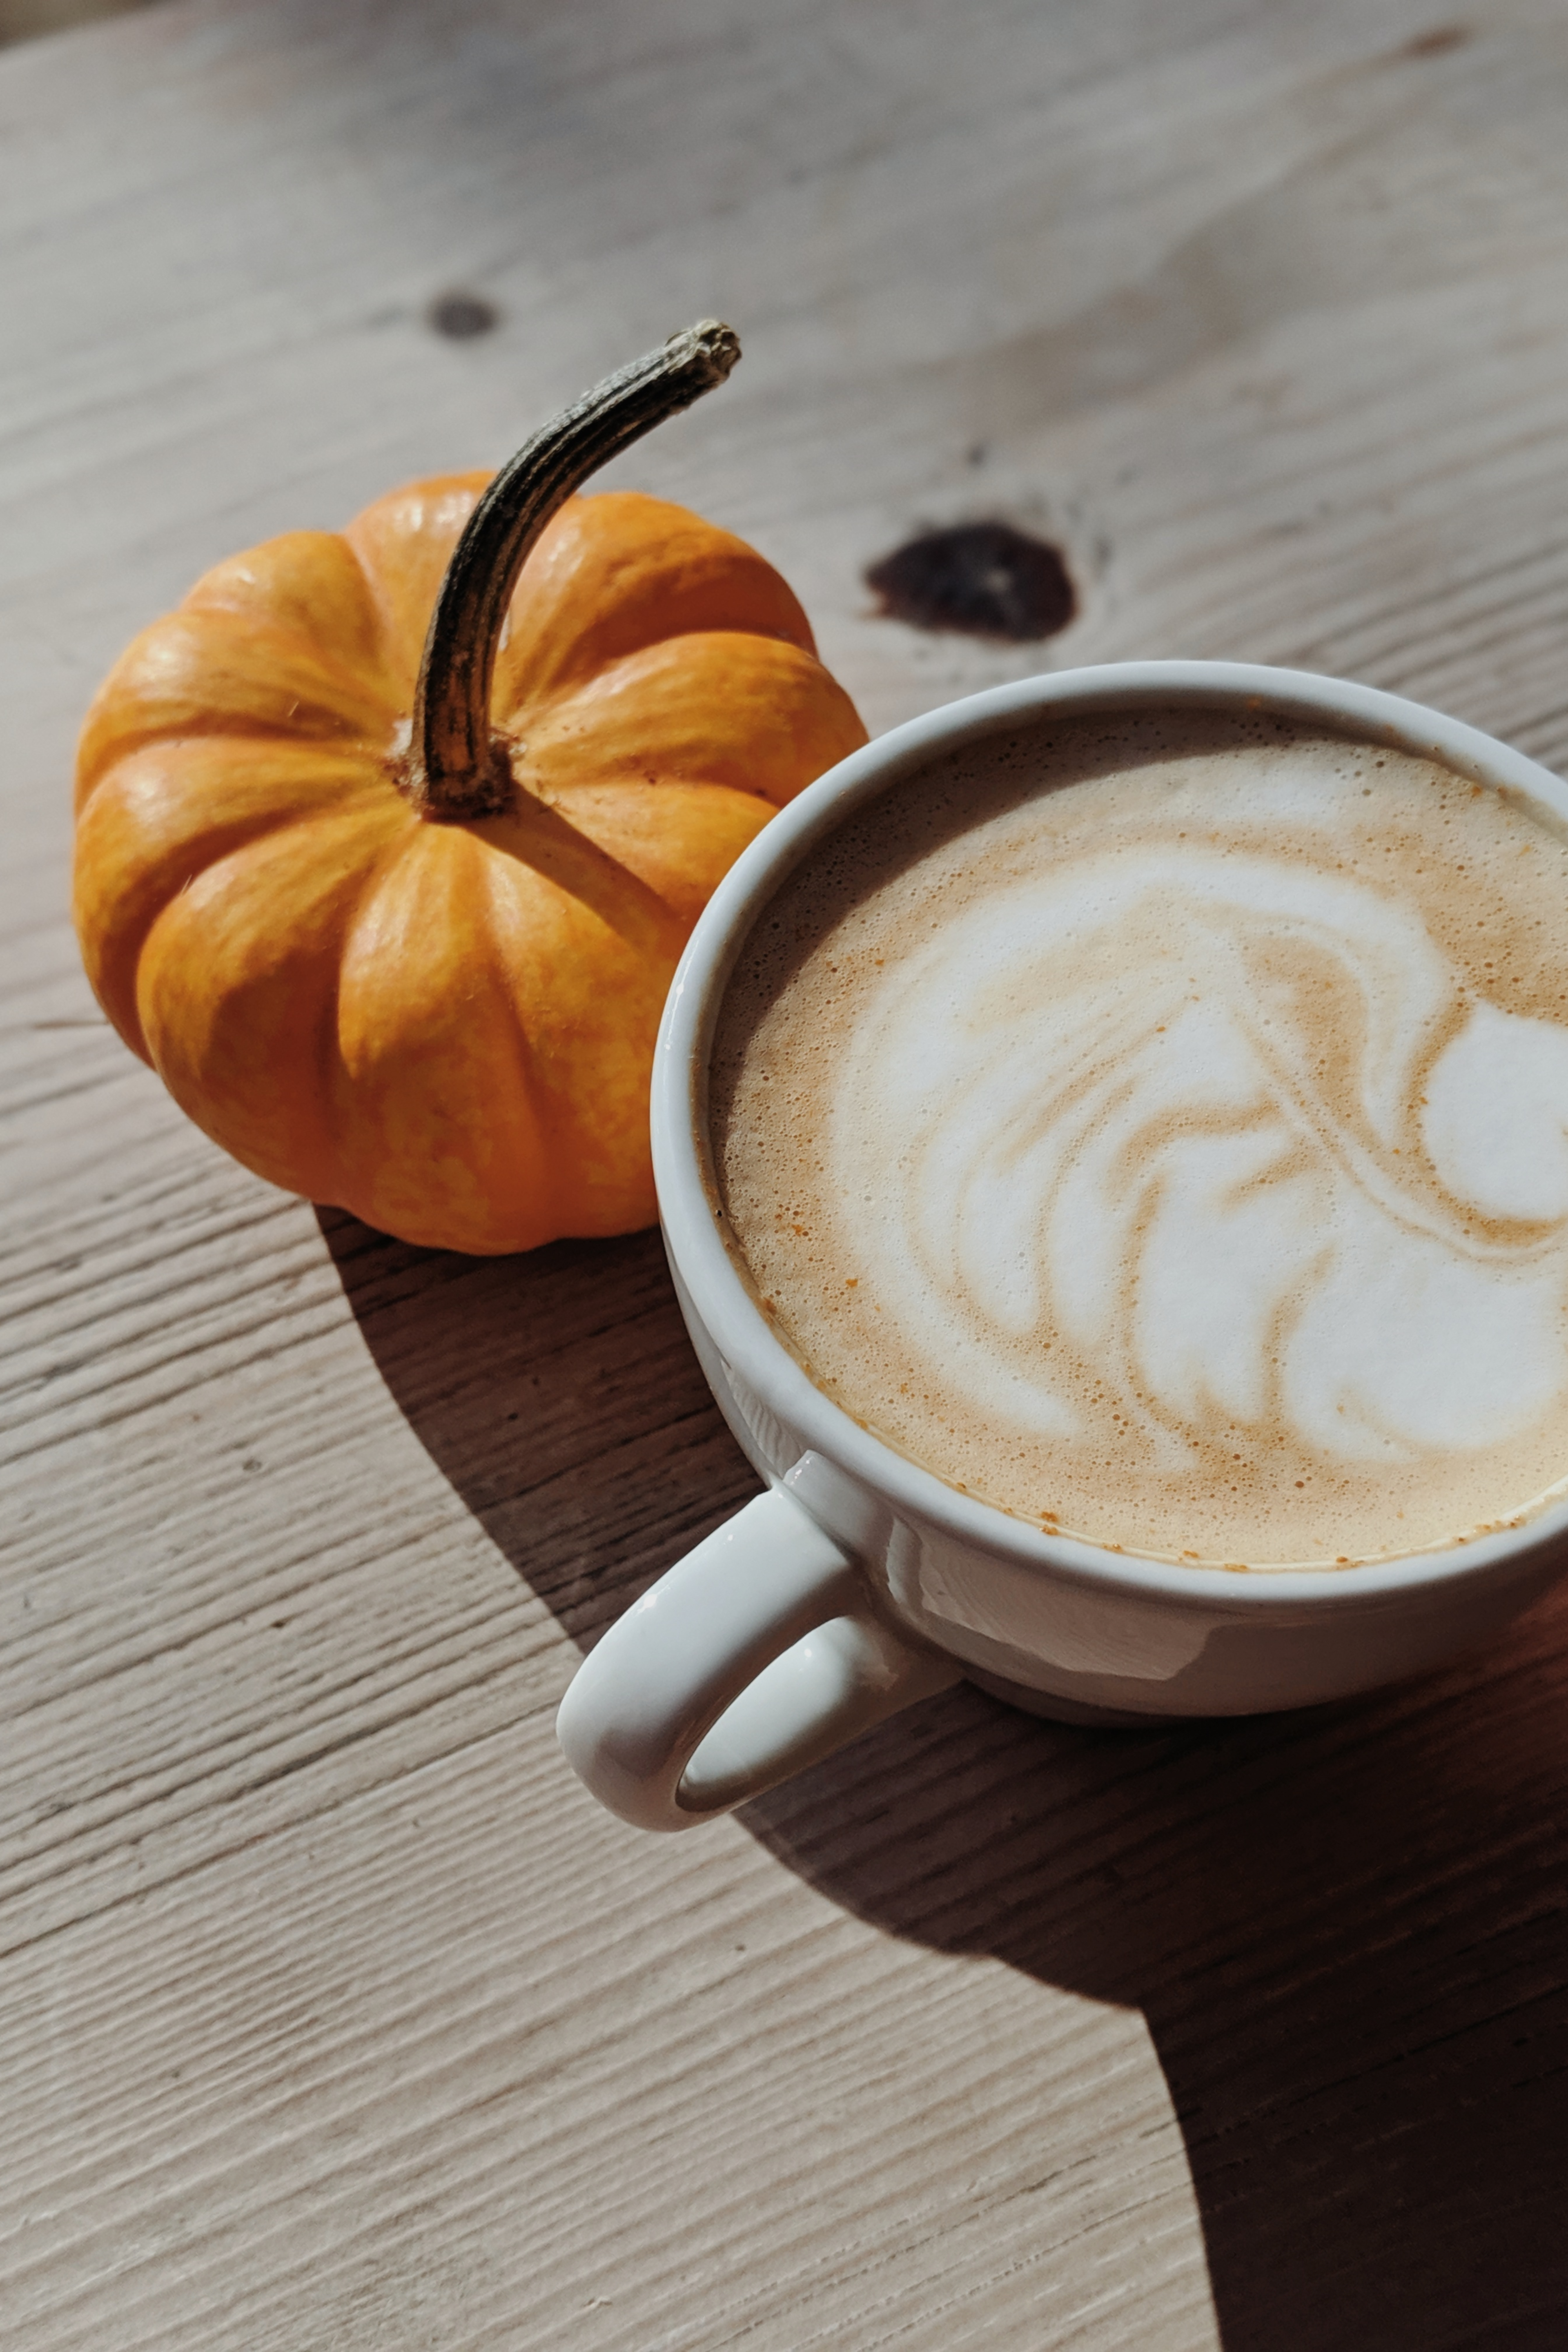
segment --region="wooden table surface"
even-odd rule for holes
[[[401,478],[498,460],[560,400],[696,315],[729,316],[747,347],[735,381],[610,476],[698,504],[782,564],[873,730],[995,678],[1125,655],[1229,656],[1331,670],[1430,699],[1560,765],[1568,754],[1568,11],[1562,1],[1107,0],[338,0],[179,1],[0,57],[0,673],[4,681],[4,1754],[0,1785],[0,2338],[8,2352],[248,2352],[1037,2347],[1406,2352],[1568,2343],[1568,1595],[1441,1680],[1308,1717],[1111,1736],[1029,1722],[962,1685],[739,1816],[678,1840],[642,1837],[596,1811],[556,1754],[551,1719],[579,1653],[629,1598],[754,1487],[689,1358],[654,1235],[486,1264],[418,1252],[263,1187],[206,1145],[96,1015],[64,917],[71,740],[88,694],[121,643],[218,556],[284,527],[333,524]],[[862,572],[921,523],[1015,520],[1066,551],[1082,610],[1048,645],[1005,649],[877,618]],[[427,306],[453,288],[495,305],[493,332],[445,340]]]

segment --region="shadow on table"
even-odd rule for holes
[[[888,1932],[958,1955],[997,1958],[1039,1979],[1144,2014],[1185,2137],[1226,2352],[1436,2352],[1446,2347],[1558,2347],[1568,2342],[1568,1737],[1562,1663],[1568,1603],[1548,1603],[1480,1662],[1354,1707],[1129,1735],[1071,1730],[1022,1717],[966,1685],[911,1711],[744,1812],[751,1832],[810,1884]],[[439,1467],[580,1647],[700,1533],[756,1490],[688,1349],[656,1234],[482,1263],[411,1250],[326,1211],[321,1225],[370,1349],[392,1393]]]

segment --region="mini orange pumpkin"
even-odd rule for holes
[[[656,1029],[673,968],[696,917],[727,866],[777,808],[867,737],[851,703],[819,663],[805,617],[784,581],[744,543],[679,508],[637,494],[570,495],[595,466],[728,373],[739,349],[730,330],[707,321],[599,387],[536,436],[500,476],[463,475],[418,483],[375,502],[342,533],[293,532],[219,565],[128,648],[92,704],[79,752],[75,916],[89,980],[110,1021],[204,1130],[259,1175],[411,1241],[489,1254],[637,1228],[655,1216],[645,1105]]]

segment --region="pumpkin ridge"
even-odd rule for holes
[[[272,1067],[270,1102],[237,1084],[237,1074],[251,1066],[259,1019],[264,1033],[283,977],[294,1000],[320,986],[329,1001],[335,992],[342,908],[358,900],[365,866],[381,853],[364,854],[362,817],[353,810],[279,829],[263,845],[269,860],[309,877],[316,921],[311,944],[296,941],[260,917],[268,877],[247,869],[247,849],[207,866],[194,887],[167,899],[150,930],[136,969],[137,1010],[153,1067],[190,1117],[240,1162],[287,1189],[315,1194],[329,1163],[318,1129],[322,1105],[309,1081],[315,1072],[320,1028],[299,1021],[310,1044],[288,1072]],[[193,975],[184,952],[192,928],[207,952]],[[312,830],[329,835],[310,856],[301,836]],[[310,1006],[312,1024],[321,1023],[322,1003]]]
[[[625,1152],[605,1150],[612,1105],[599,1093],[585,1104],[575,1057],[552,1076],[518,997],[515,951],[508,936],[517,914],[502,868],[489,860],[482,916],[492,974],[510,1010],[506,1034],[521,1103],[538,1142],[538,1168],[525,1242],[515,1224],[510,1246],[531,1246],[544,1237],[598,1238],[653,1223],[657,1216],[647,1130],[646,1083],[637,1087],[638,1177],[629,1182]],[[651,993],[654,1024],[683,940],[679,937],[663,955],[621,937],[638,970],[640,988]],[[602,1069],[613,1101],[616,1075],[613,1057]]]
[[[175,609],[179,614],[216,615],[247,642],[262,632],[303,641],[310,654],[345,668],[355,682],[384,673],[378,614],[363,571],[341,533],[328,530],[297,530],[279,534],[242,555],[229,557],[212,567],[196,581]]]
[[[213,821],[168,844],[163,861],[133,800],[138,788],[167,778],[144,779],[124,772],[160,748],[178,751],[179,746],[151,746],[129,753],[104,772],[81,818],[72,891],[78,929],[90,930],[101,952],[88,958],[89,977],[99,1001],[125,1042],[143,1059],[151,1061],[136,1005],[136,972],[153,929],[165,908],[212,868],[299,824],[363,814],[353,805],[362,790],[367,799],[376,797],[371,775],[342,777],[342,789],[313,806],[261,806]],[[96,869],[98,839],[118,821],[131,829],[142,852],[141,889],[129,889],[121,878],[113,925],[87,925],[88,878]]]
[[[816,668],[824,668],[813,646],[805,646],[784,632],[747,626],[716,627],[696,624],[667,630],[598,664],[584,667],[552,683],[545,691],[525,692],[521,699],[498,709],[494,715],[495,734],[510,749],[526,749],[525,730],[581,700],[590,704],[601,695],[618,691],[623,682],[635,685],[640,669],[654,663],[670,649],[696,642],[731,639],[739,643],[763,642],[785,647]]]
[[[675,926],[677,952],[684,938],[668,903],[644,879],[556,808],[525,790],[519,793],[517,809],[501,818],[472,821],[464,828],[497,857],[510,859],[586,909],[616,935],[632,945],[646,946],[650,929],[658,937],[662,953],[665,935]],[[628,901],[645,919],[641,926],[627,922]],[[506,836],[527,829],[529,848]]]
[[[456,545],[461,529],[493,477],[493,470],[479,469],[405,484],[383,495],[355,515],[339,534],[360,571],[375,616],[382,666],[397,709],[411,709],[419,659],[434,608],[438,581],[434,583],[415,638],[409,628],[410,614],[395,592],[396,573],[387,575],[384,560],[389,550],[406,555],[405,541],[443,542],[443,562]],[[412,503],[433,504],[432,491],[451,506],[453,529],[437,532],[424,516],[417,527],[379,537],[380,529]],[[454,509],[466,499],[460,521]]]
[[[334,1199],[372,1225],[427,1246],[456,1246],[485,1255],[528,1246],[552,1235],[553,1202],[541,1086],[517,1030],[517,977],[514,961],[500,952],[489,914],[496,864],[468,826],[415,824],[406,839],[416,846],[383,861],[343,932],[338,1003],[345,1010],[351,1046],[342,1052],[343,1011],[337,1026],[350,1128],[332,1175]],[[416,1064],[431,1073],[415,1103],[402,1091],[398,1075]],[[411,1112],[423,1140],[417,1159],[397,1147]],[[461,908],[461,954],[453,963],[449,923]],[[389,990],[384,979],[389,951],[395,956],[400,982]]]
[[[558,806],[577,830],[599,845],[623,870],[640,879],[672,910],[684,933],[689,931],[723,873],[775,814],[774,805],[764,797],[727,785],[667,780],[652,789],[643,781],[614,777],[560,787]]]
[[[110,755],[85,783],[82,806],[122,761],[162,743],[174,748],[183,742],[231,738],[285,747],[300,741],[296,720],[259,721],[240,712],[230,716],[208,713],[172,727],[165,724],[153,725],[118,737]],[[384,762],[388,748],[363,736],[342,733],[305,738],[325,754],[364,754],[368,760]]]
[[[279,622],[262,628],[250,624],[247,631],[246,654],[264,663],[268,650],[298,647],[308,655],[323,676],[326,687],[342,686],[346,699],[378,705],[390,727],[401,714],[402,706],[394,684],[380,662],[374,667],[356,661],[350,656],[325,646],[300,628]],[[297,730],[298,719],[292,716],[271,723],[253,719],[246,722],[258,732]],[[361,729],[353,740],[369,742],[372,739],[362,724],[362,713],[345,709],[342,713],[345,725]]]
[[[485,884],[481,919],[488,959],[497,989],[509,1010],[504,1027],[505,1048],[515,1073],[516,1098],[534,1139],[541,1180],[535,1196],[540,1231],[544,1235],[563,1234],[559,1150],[552,1150],[545,1112],[546,1089],[535,1048],[518,1003],[512,961],[501,931],[499,893],[510,885],[494,859],[484,860]]]
[[[342,1171],[351,1157],[343,1129],[353,1118],[355,1082],[342,1048],[342,1018],[344,971],[354,932],[369,903],[396,866],[416,854],[421,830],[415,823],[390,833],[379,851],[365,866],[352,898],[340,910],[337,948],[331,959],[331,977],[317,1047],[317,1076],[328,1144],[324,1158]],[[340,1183],[335,1189],[341,1194],[357,1187]],[[338,1205],[353,1206],[345,1196]]]
[[[242,657],[229,666],[238,681],[264,678],[268,651],[303,649],[317,676],[307,719],[305,698],[297,694],[288,707],[270,711],[234,699],[203,699],[194,686],[200,658],[212,649],[194,646],[181,626],[191,616],[178,608],[133,639],[89,709],[78,744],[75,776],[75,805],[79,814],[117,761],[158,742],[208,736],[313,744],[384,754],[398,714],[396,703],[384,691],[365,692],[365,680],[290,630],[250,629],[242,639]],[[229,617],[213,607],[196,608],[195,619],[207,625]]]
[[[601,669],[668,639],[717,629],[777,639],[814,656],[816,649],[809,621],[787,583],[748,542],[675,505],[637,491],[607,491],[567,499],[542,536],[519,581],[510,612],[510,653],[499,663],[493,709],[520,708],[530,699],[529,682],[537,678],[543,699],[572,690]]]
[[[776,808],[868,739],[852,704],[816,656],[784,640],[722,631],[696,633],[649,645],[521,719],[509,737],[513,774],[521,788],[545,801],[553,797],[556,776],[576,777],[584,768],[598,780],[639,781],[655,791],[664,782],[706,783],[750,792]]]

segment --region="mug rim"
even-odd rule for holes
[[[656,1048],[650,1107],[655,1181],[667,1248],[721,1359],[826,1457],[879,1495],[970,1549],[1002,1555],[1060,1580],[1197,1608],[1296,1612],[1389,1607],[1418,1591],[1486,1578],[1568,1530],[1568,1496],[1524,1523],[1442,1548],[1352,1566],[1186,1566],[1112,1549],[1079,1536],[1052,1536],[1000,1507],[963,1493],[862,1425],[818,1388],[771,1327],[731,1256],[719,1225],[707,1123],[707,1070],[719,1005],[745,938],[771,898],[818,843],[865,804],[941,755],[1038,718],[1143,703],[1270,710],[1332,723],[1541,803],[1568,828],[1568,783],[1481,730],[1405,698],[1321,674],[1251,664],[1174,659],[1086,666],[1034,676],[966,696],[888,730],[827,771],[770,819],[721,881],[691,932],[668,995]]]

